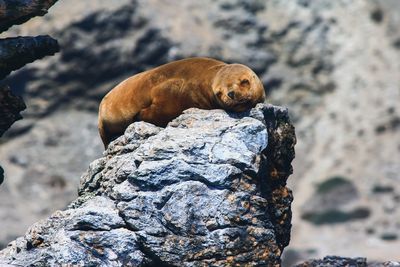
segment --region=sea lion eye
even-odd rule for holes
[[[246,87],[250,86],[250,83],[248,79],[243,79],[240,83],[240,85]]]
[[[235,94],[234,91],[229,91],[231,92],[227,92],[229,93],[227,94],[229,98],[234,99]]]

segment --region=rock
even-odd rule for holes
[[[2,167],[0,165],[0,185],[3,183],[4,179],[4,171]]]
[[[27,37],[19,37],[0,39],[0,80],[4,79],[10,72],[20,68],[27,64],[44,57],[49,55],[53,55],[59,51],[59,46],[57,41],[49,36],[45,36]]]
[[[319,259],[306,261],[306,262],[297,265],[294,267],[325,267],[342,266],[367,267],[367,262],[366,258],[346,258],[334,256],[328,256],[319,261]]]
[[[21,97],[14,95],[8,86],[0,86],[0,138],[8,128],[16,121],[22,119],[20,112],[26,108],[25,104]]]
[[[0,86],[0,137],[5,133],[14,122],[21,119],[22,117],[20,113],[22,111],[26,108],[25,104],[21,97],[17,96],[13,94],[8,86]],[[0,165],[0,186],[4,180],[4,170]]]
[[[48,9],[58,0],[54,0],[38,1],[39,0],[27,1],[21,0],[19,1],[1,1],[0,12],[0,32],[7,30],[10,26],[21,24],[25,22],[33,17],[38,16],[42,16],[46,14]]]
[[[228,113],[222,110],[210,110],[189,109],[163,129],[144,122],[134,122],[126,131],[124,135],[112,142],[103,157],[93,162],[81,179],[78,198],[65,210],[56,212],[48,218],[31,226],[25,235],[10,243],[8,247],[0,252],[0,263],[38,266],[69,264],[75,265],[118,266],[233,266],[245,264],[249,266],[274,266],[280,264],[280,255],[290,239],[292,193],[286,186],[286,180],[292,172],[291,163],[294,157],[295,134],[286,109],[264,104],[260,104],[250,111],[239,114]]]
[[[336,266],[367,267],[395,267],[400,266],[400,262],[391,261],[379,263],[374,262],[372,263],[367,263],[367,259],[359,257],[360,258],[349,258],[334,256],[328,256],[321,259],[323,260],[319,259],[310,260],[295,266],[294,267],[332,267]]]

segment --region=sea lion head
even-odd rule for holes
[[[212,89],[218,103],[222,108],[230,111],[241,112],[249,109],[253,107],[258,103],[264,102],[265,98],[265,93],[263,85],[258,77],[251,69],[244,65],[240,64],[229,64],[221,68],[217,73],[212,83]]]

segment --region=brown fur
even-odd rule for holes
[[[227,110],[240,112],[248,109],[265,100],[265,93],[262,83],[252,70],[242,64],[229,64],[209,58],[190,58],[169,63],[133,76],[123,81],[110,91],[103,99],[99,108],[99,132],[105,147],[115,138],[123,134],[128,125],[135,121],[142,120],[163,127],[174,118],[178,116],[186,109],[193,107],[204,109],[212,109],[221,108]]]

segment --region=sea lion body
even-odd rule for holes
[[[169,63],[135,75],[123,81],[110,91],[102,100],[99,109],[99,133],[106,148],[113,139],[123,134],[128,125],[135,121],[142,120],[160,126],[165,127],[167,123],[178,116],[186,109],[193,107],[204,109],[213,109],[220,108],[232,111],[243,111],[252,107],[256,104],[265,100],[265,94],[263,86],[256,74],[246,66],[238,64],[227,64],[221,61],[208,58],[190,58]]]

